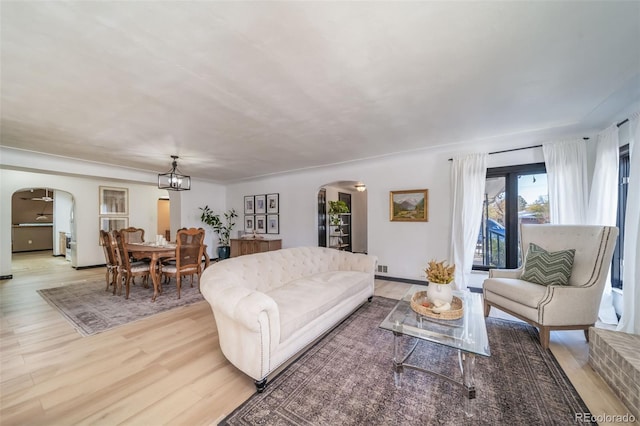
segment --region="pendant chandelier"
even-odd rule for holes
[[[165,173],[158,175],[158,188],[177,191],[190,190],[190,185],[191,183],[190,176],[184,175],[178,170],[177,166],[177,162],[178,156],[172,155],[172,169]]]

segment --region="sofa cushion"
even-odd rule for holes
[[[280,317],[280,342],[284,341],[294,333],[337,305],[344,299],[357,293],[370,286],[371,276],[365,272],[349,271],[332,271],[313,275],[292,281],[267,293],[277,304]]]
[[[537,308],[542,299],[544,298],[547,290],[545,286],[540,285],[519,279],[507,278],[489,278],[484,281],[483,288],[485,292],[485,296],[491,301],[490,295],[486,292],[494,293],[520,304],[533,308]]]
[[[542,285],[568,285],[572,270],[575,253],[575,249],[569,249],[552,252],[547,251],[534,243],[530,243],[528,252],[525,260],[523,273],[520,279]]]

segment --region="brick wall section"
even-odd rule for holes
[[[640,420],[640,336],[631,334],[591,327],[589,331],[589,363],[592,367],[605,381],[636,418]]]

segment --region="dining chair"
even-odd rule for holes
[[[145,232],[143,228],[129,227],[120,230],[123,236],[125,244],[132,243],[144,243],[145,241],[144,236]],[[140,259],[149,263],[150,259]],[[135,277],[133,277],[132,282],[135,286]],[[130,257],[131,263],[136,261]]]
[[[191,287],[193,287],[193,275],[197,275],[199,281],[200,275],[202,271],[202,261],[204,254],[204,239],[205,231],[201,228],[190,228],[188,229],[179,229],[176,235],[176,257],[163,260],[161,267],[161,274],[166,277],[175,277],[178,299],[180,298],[182,277],[189,275]]]
[[[117,256],[119,268],[119,277],[117,280],[117,287],[118,295],[121,294],[122,279],[124,279],[125,288],[126,288],[125,298],[128,299],[130,291],[130,282],[137,276],[142,276],[145,287],[148,287],[148,280],[150,273],[150,263],[145,261],[140,261],[132,262],[130,258],[122,232],[118,231],[114,231],[117,249]]]
[[[116,284],[116,280],[118,276],[118,262],[116,254],[116,245],[115,241],[110,233],[100,229],[100,238],[105,257],[107,271],[105,275],[106,283],[105,291],[108,291],[110,286],[113,285],[115,294]]]
[[[144,235],[145,232],[143,228],[129,227],[120,230],[124,238],[125,243],[141,243],[145,242]]]

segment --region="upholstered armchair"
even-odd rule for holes
[[[584,330],[587,340],[589,327],[594,325],[598,317],[598,311],[618,232],[617,227],[568,225],[544,225],[522,224],[520,238],[524,266],[514,270],[490,269],[489,278],[483,282],[485,317],[493,306],[538,328],[541,346],[547,350],[551,330]]]

